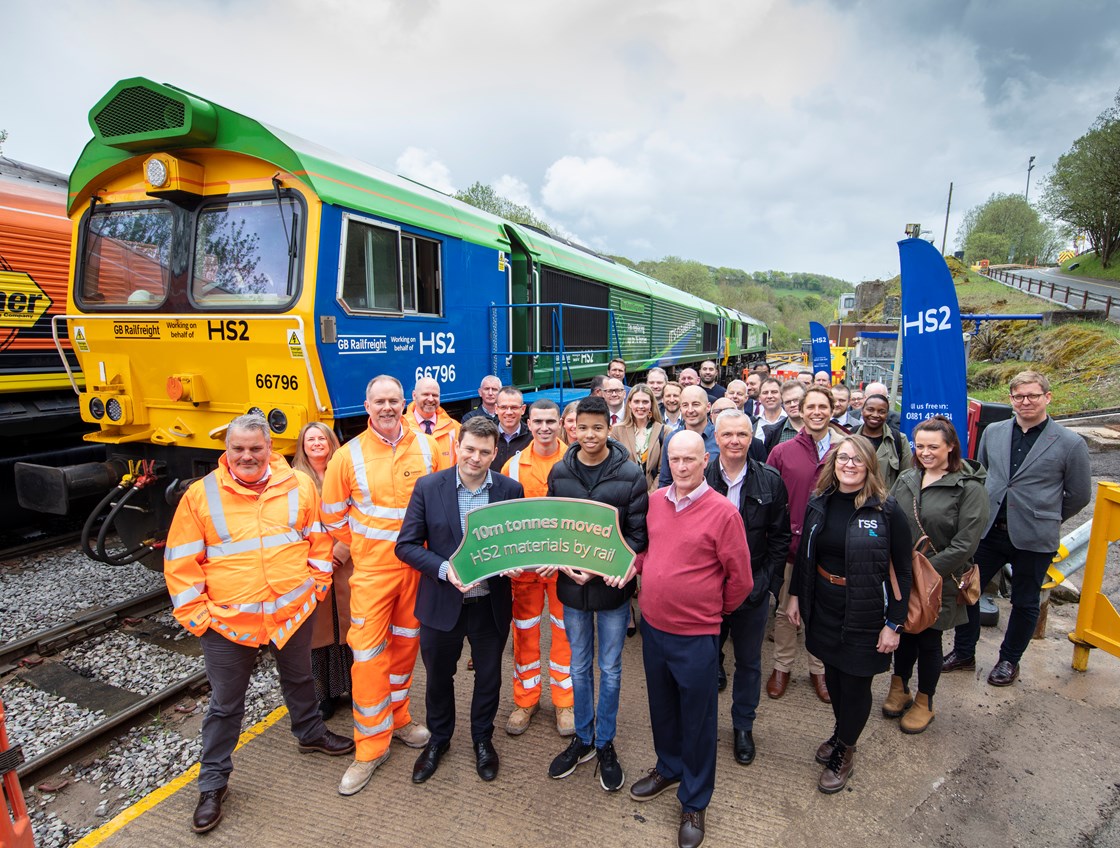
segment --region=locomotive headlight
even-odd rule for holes
[[[92,397],[89,402],[88,407],[91,416],[96,420],[100,420],[104,417],[106,412],[104,403],[99,397]]]
[[[276,434],[281,434],[288,428],[288,419],[285,413],[279,409],[272,409],[269,413],[268,418],[268,422],[271,430]]]
[[[151,157],[145,164],[145,174],[146,180],[153,188],[160,188],[166,186],[169,180],[169,170],[167,164],[162,160],[156,157]]]
[[[105,405],[105,412],[110,421],[116,422],[120,422],[123,416],[124,411],[121,402],[116,398],[111,398]]]

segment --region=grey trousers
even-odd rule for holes
[[[245,694],[260,647],[235,644],[211,629],[201,637],[206,670],[211,688],[209,707],[202,723],[202,746],[201,765],[198,783],[200,792],[219,789],[226,785],[233,767],[232,755],[240,735],[245,709]],[[293,735],[302,743],[309,743],[321,737],[327,729],[319,714],[310,665],[311,622],[306,619],[279,651],[271,642],[269,648],[276,659],[284,700],[288,710]]]

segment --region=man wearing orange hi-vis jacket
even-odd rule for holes
[[[556,593],[557,576],[544,577],[528,571],[511,579],[513,596],[514,670],[513,682],[515,707],[508,720],[506,730],[509,735],[520,735],[527,729],[534,714],[538,711],[543,679],[540,639],[545,597],[547,593],[552,636],[549,659],[549,680],[557,730],[562,737],[574,735],[573,695],[570,675],[571,651],[564,627],[563,610]],[[561,460],[567,447],[558,437],[561,431],[559,406],[551,400],[540,399],[530,406],[528,427],[534,440],[510,459],[502,468],[502,473],[521,483],[527,497],[543,497],[547,495],[548,476],[553,466]]]
[[[440,451],[440,468],[448,468],[457,462],[457,445],[461,424],[450,417],[440,404],[440,387],[437,381],[428,377],[423,377],[416,381],[413,392],[413,400],[406,409],[405,418],[410,428],[415,432],[430,435],[436,440]]]
[[[164,574],[177,620],[200,639],[212,694],[202,726],[202,751],[199,778],[200,797],[192,820],[195,832],[207,832],[219,824],[245,708],[244,697],[260,646],[268,644],[276,659],[283,694],[300,751],[340,755],[353,751],[353,741],[328,731],[318,711],[310,664],[311,626],[305,626],[331,584],[333,542],[320,522],[318,493],[310,476],[290,468],[283,457],[272,451],[269,425],[260,415],[243,415],[233,420],[226,430],[226,449],[216,470],[190,486],[177,509],[166,542]]]
[[[340,781],[339,794],[352,795],[364,788],[378,766],[388,758],[391,738],[395,736],[409,747],[422,748],[431,738],[427,728],[411,719],[409,689],[419,647],[419,623],[414,613],[419,573],[396,558],[395,544],[416,480],[444,467],[435,438],[412,430],[404,416],[405,402],[402,384],[393,376],[379,375],[367,384],[365,408],[369,416],[369,427],[333,454],[323,480],[321,516],[331,535],[349,545],[355,569],[351,578],[351,625],[347,641],[353,652],[352,683],[355,759]]]

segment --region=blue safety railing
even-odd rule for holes
[[[614,310],[609,308],[556,303],[506,304],[490,304],[490,332],[491,359],[494,373],[498,372],[498,363],[506,358],[521,357],[548,357],[551,361],[551,385],[563,391],[566,372],[569,387],[574,388],[571,359],[575,355],[610,355],[621,358],[621,345]],[[537,316],[529,315],[530,319],[537,317],[542,309],[549,309],[548,319],[551,323],[553,350],[499,350],[499,329],[504,323],[497,319],[501,311],[507,311],[508,319],[505,323],[506,328],[513,327],[514,310],[532,310],[537,312]],[[608,344],[613,341],[613,346],[589,349],[583,348],[573,352],[567,350],[564,330],[565,312],[595,312],[606,313],[608,320]],[[534,385],[540,383],[536,378],[537,365],[534,360],[530,365]],[[532,320],[528,326],[535,327],[538,321]]]

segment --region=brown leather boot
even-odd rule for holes
[[[838,740],[828,763],[821,774],[818,783],[818,787],[821,792],[827,794],[833,794],[843,790],[854,770],[854,762],[855,746],[850,746]]]
[[[913,704],[913,699],[910,695],[901,677],[897,675],[892,675],[889,692],[882,708],[883,715],[888,718],[897,718],[903,715]]]
[[[934,718],[931,699],[927,694],[919,692],[913,706],[901,720],[900,725],[902,732],[909,734],[917,734],[925,731]]]

